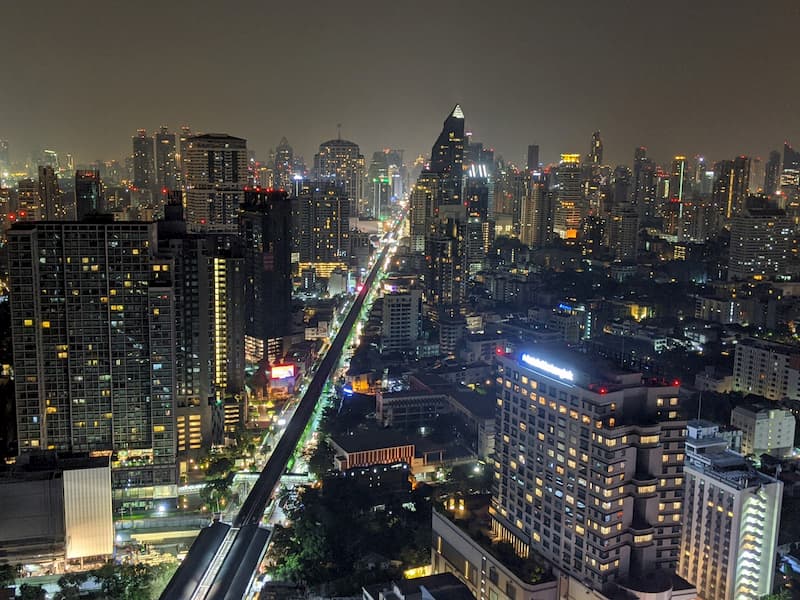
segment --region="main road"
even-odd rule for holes
[[[160,600],[241,600],[249,588],[269,542],[270,531],[260,525],[266,507],[316,407],[325,384],[338,362],[344,346],[393,243],[391,239],[385,244],[333,341],[321,361],[293,415],[254,485],[231,524],[216,521],[201,531],[181,564],[161,595]],[[396,234],[403,217],[398,222],[392,233]]]

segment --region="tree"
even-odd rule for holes
[[[10,564],[2,564],[0,567],[0,589],[8,587],[14,584],[17,574],[17,568]]]
[[[761,596],[760,600],[791,600],[791,593],[787,590],[784,589],[780,591],[772,594]]]
[[[106,597],[118,600],[151,600],[151,589],[154,572],[152,568],[143,564],[123,564],[119,565],[109,561],[102,567],[91,572],[100,582],[102,590]]]
[[[26,584],[22,584],[20,587],[20,598],[23,600],[46,600],[46,593],[42,586]]]
[[[88,580],[88,574],[84,573],[68,573],[58,578],[58,583],[60,590],[54,595],[54,600],[77,600],[80,596],[80,586]]]
[[[334,451],[325,439],[320,439],[313,450],[307,458],[308,469],[310,473],[319,479],[330,471],[333,466]]]

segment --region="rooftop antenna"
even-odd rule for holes
[[[702,389],[699,395],[697,420],[698,419],[699,421],[701,418],[701,413],[703,394]]]
[[[341,129],[342,125],[343,124],[339,123],[337,125],[337,139],[339,140],[343,139],[341,137]]]

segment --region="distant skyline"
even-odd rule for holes
[[[68,3],[9,2],[0,7],[7,60],[0,100],[0,139],[9,139],[12,160],[19,161],[45,147],[74,155],[77,164],[99,159],[122,159],[131,152],[131,138],[139,127],[152,132],[164,123],[176,132],[184,123],[201,132],[223,132],[244,138],[262,161],[284,135],[309,166],[320,142],[336,137],[339,122],[343,137],[359,144],[366,158],[382,147],[403,148],[409,161],[419,153],[427,154],[444,118],[457,102],[463,106],[468,131],[508,160],[523,164],[528,143],[539,144],[543,162],[555,161],[562,152],[588,153],[592,131],[601,130],[607,164],[631,163],[635,146],[643,145],[663,165],[675,154],[702,154],[712,161],[744,154],[765,158],[786,139],[800,147],[800,71],[796,63],[796,33],[800,20],[800,5],[793,0],[645,3],[632,0],[556,2],[447,0],[382,3],[358,1],[273,3],[241,1],[231,6],[205,0],[184,4],[161,2],[112,3],[87,0]]]

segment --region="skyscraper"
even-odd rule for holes
[[[497,420],[510,426],[497,431],[494,462],[495,482],[491,514],[493,535],[512,543],[520,556],[534,549],[561,571],[599,588],[628,577],[645,576],[653,570],[674,569],[678,561],[678,546],[680,539],[684,422],[679,415],[678,387],[643,379],[641,373],[622,372],[574,352],[539,344],[534,350],[497,356],[499,390]]]
[[[609,249],[614,259],[624,261],[635,261],[637,255],[638,245],[639,218],[635,208],[626,201],[613,207],[608,220]]]
[[[422,172],[411,191],[409,204],[410,208],[410,223],[411,245],[412,252],[425,252],[425,241],[433,224],[433,220],[438,210],[439,191],[441,180],[438,173]]]
[[[298,192],[298,211],[297,228],[298,248],[301,268],[313,266],[322,277],[327,277],[332,270],[338,267],[347,268],[350,254],[350,200],[342,185],[329,181],[317,182],[303,181]]]
[[[375,218],[380,218],[383,213],[388,210],[390,200],[392,193],[392,181],[389,175],[389,170],[388,153],[383,151],[375,151],[372,156],[367,175],[368,205],[368,212]]]
[[[656,210],[655,163],[647,157],[647,149],[644,147],[638,147],[635,152],[632,174],[631,197],[631,202],[635,207],[641,219],[650,218],[654,218]]]
[[[261,347],[261,356],[277,357],[280,338],[290,333],[290,322],[292,290],[291,261],[291,203],[288,193],[283,191],[254,189],[246,191],[240,219],[239,230],[244,249],[244,307],[245,333],[248,347],[255,348],[250,354],[258,354],[257,346]],[[273,352],[269,352],[270,340],[274,340]]]
[[[678,218],[682,217],[683,201],[689,190],[689,176],[687,168],[687,161],[685,156],[679,155],[674,157],[672,163],[669,181],[669,201],[676,204],[678,209]]]
[[[176,431],[178,458],[182,475],[189,468],[188,461],[197,459],[214,444],[223,444],[226,436],[232,434],[242,420],[245,359],[243,290],[244,286],[244,260],[240,241],[235,234],[195,233],[188,232],[178,191],[165,206],[165,218],[158,222],[158,252],[174,261],[175,327]]]
[[[178,188],[179,174],[176,152],[176,141],[175,134],[170,132],[166,126],[162,126],[155,137],[155,155],[156,177],[156,184],[159,189],[170,191]]]
[[[728,280],[788,278],[787,267],[792,251],[793,229],[791,220],[787,216],[785,211],[772,208],[749,208],[731,219],[730,253],[728,271]]]
[[[133,137],[133,185],[140,190],[152,190],[156,182],[154,154],[154,141],[152,137],[147,135],[146,129],[139,129],[136,136]]]
[[[181,127],[179,139],[179,169],[181,181],[181,185],[185,187],[186,181],[186,175],[185,160],[187,155],[189,140],[192,135],[191,127],[185,125]]]
[[[77,170],[75,173],[75,201],[77,217],[78,221],[84,219],[86,216],[105,212],[105,203],[102,190],[102,184],[99,170]]]
[[[592,135],[590,150],[588,156],[588,162],[594,166],[598,166],[602,164],[603,158],[603,145],[599,131],[595,131]]]
[[[562,154],[560,163],[555,169],[553,185],[551,191],[555,196],[553,226],[553,231],[561,238],[575,240],[582,220],[587,213],[581,187],[581,167],[579,154]]]
[[[321,143],[319,151],[314,157],[314,169],[316,179],[320,181],[336,182],[341,186],[350,202],[350,214],[357,216],[361,209],[361,204],[364,199],[363,187],[365,172],[365,159],[361,153],[358,145],[350,141],[339,138]]]
[[[715,205],[725,219],[730,219],[737,215],[742,214],[746,207],[745,202],[747,195],[750,167],[750,159],[745,156],[740,156],[732,161],[728,160],[719,161],[715,166],[715,179],[712,197]]]
[[[539,171],[539,145],[529,145],[527,152],[527,168],[529,172]]]
[[[46,220],[62,220],[68,217],[63,209],[61,193],[58,182],[57,176],[53,166],[38,166],[38,194],[42,209],[42,217]]]
[[[282,137],[278,145],[275,150],[275,154],[273,167],[274,185],[277,189],[291,190],[292,186],[294,171],[294,159],[293,150],[286,137]]]
[[[539,172],[532,172],[531,177],[530,193],[523,199],[520,222],[520,238],[523,243],[534,248],[542,247],[552,240],[553,228],[552,194],[547,192],[545,180],[545,176]]]
[[[28,178],[18,180],[17,185],[17,198],[15,219],[18,221],[32,221],[41,219],[41,206],[38,183],[35,180]]]
[[[780,153],[776,150],[772,150],[769,155],[769,158],[766,164],[764,179],[764,194],[770,197],[778,190],[780,180],[781,162],[781,158]]]
[[[66,452],[113,452],[112,475],[115,502],[142,502],[177,497],[174,415],[174,342],[172,264],[155,257],[156,232],[154,223],[113,222],[110,217],[81,222],[43,222],[16,225],[8,232],[12,327],[15,356],[17,419],[20,453],[44,449]]]
[[[204,134],[188,138],[185,160],[187,222],[191,229],[198,231],[228,232],[233,233],[238,231],[238,221],[239,207],[243,200],[248,173],[246,140],[225,134]]]
[[[10,161],[9,144],[8,140],[0,139],[0,169],[10,169]]]
[[[461,107],[457,104],[445,120],[440,134],[432,147],[429,171],[439,174],[441,178],[441,186],[439,192],[441,196],[440,204],[456,204],[461,203],[465,136],[465,120]]]
[[[703,600],[758,600],[773,592],[773,578],[782,500],[783,483],[754,469],[742,456],[727,449],[728,442],[719,435],[719,427],[706,421],[693,420],[687,424],[686,459],[684,467],[685,489],[683,500],[681,546],[678,574],[694,585]]]

